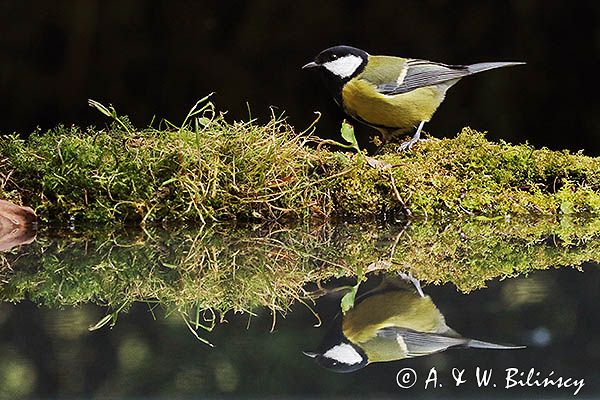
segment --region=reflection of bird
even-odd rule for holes
[[[354,306],[344,315],[339,314],[316,352],[305,352],[304,354],[315,359],[319,365],[337,372],[351,372],[364,367],[369,363],[391,361],[433,354],[443,351],[451,347],[497,349],[502,350],[522,348],[521,347],[507,346],[466,338],[447,326],[444,318],[429,296],[422,296],[404,281],[397,278],[386,278],[378,287],[357,298]]]
[[[449,65],[423,60],[385,56],[373,56],[360,49],[347,46],[337,46],[322,51],[313,62],[304,65],[303,69],[309,68],[321,71],[327,85],[338,105],[349,115],[359,121],[380,131],[386,141],[414,128],[418,128],[412,139],[401,146],[401,149],[409,148],[419,140],[421,130],[425,122],[429,121],[438,107],[444,99],[447,90],[463,77],[491,69],[522,64],[522,62],[490,62],[467,65]]]

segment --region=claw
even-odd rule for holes
[[[400,272],[399,275],[401,278],[412,283],[418,293],[421,297],[425,297],[425,295],[421,288],[420,281],[412,276],[413,275],[409,272],[406,273]]]
[[[399,151],[411,150],[414,144],[416,144],[420,139],[420,133],[422,129],[425,122],[426,121],[421,121],[420,125],[418,127],[416,132],[413,137],[409,140],[405,142],[402,143],[399,147]]]
[[[418,142],[412,139],[402,143],[399,147],[399,151],[403,151],[407,150],[407,151],[411,150],[413,145]]]

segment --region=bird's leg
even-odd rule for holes
[[[381,145],[375,149],[375,150],[373,154],[373,156],[375,156],[379,155],[383,148],[384,147],[383,144]]]
[[[400,271],[399,276],[406,281],[411,282],[414,286],[416,290],[421,297],[425,297],[425,295],[421,288],[420,281],[412,276],[413,275],[409,272],[405,273],[401,272]]]
[[[401,144],[399,148],[400,151],[406,150],[410,150],[414,144],[418,142],[420,139],[420,134],[425,122],[426,121],[421,121],[414,136],[409,140]]]
[[[380,137],[381,142],[381,146],[382,146],[388,143],[389,139],[389,134],[385,131],[382,130],[381,133],[381,139]]]

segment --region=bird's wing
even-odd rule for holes
[[[407,357],[414,357],[426,355],[444,351],[450,347],[463,345],[467,344],[468,340],[462,337],[450,337],[442,335],[424,332],[419,332],[408,329],[391,327],[378,330],[377,336],[389,339],[395,339],[402,346],[406,347],[406,353]]]
[[[411,59],[407,59],[402,72],[395,81],[376,84],[377,91],[386,95],[395,95],[411,91],[421,87],[436,85],[461,78],[470,74],[470,72],[467,66],[452,66],[423,60]]]

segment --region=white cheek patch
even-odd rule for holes
[[[323,354],[324,357],[338,361],[348,365],[352,365],[360,363],[363,361],[363,357],[349,344],[343,343],[333,347]]]
[[[323,66],[332,73],[342,78],[346,78],[352,75],[362,63],[364,61],[361,57],[353,55],[348,55],[329,62],[323,64]]]

